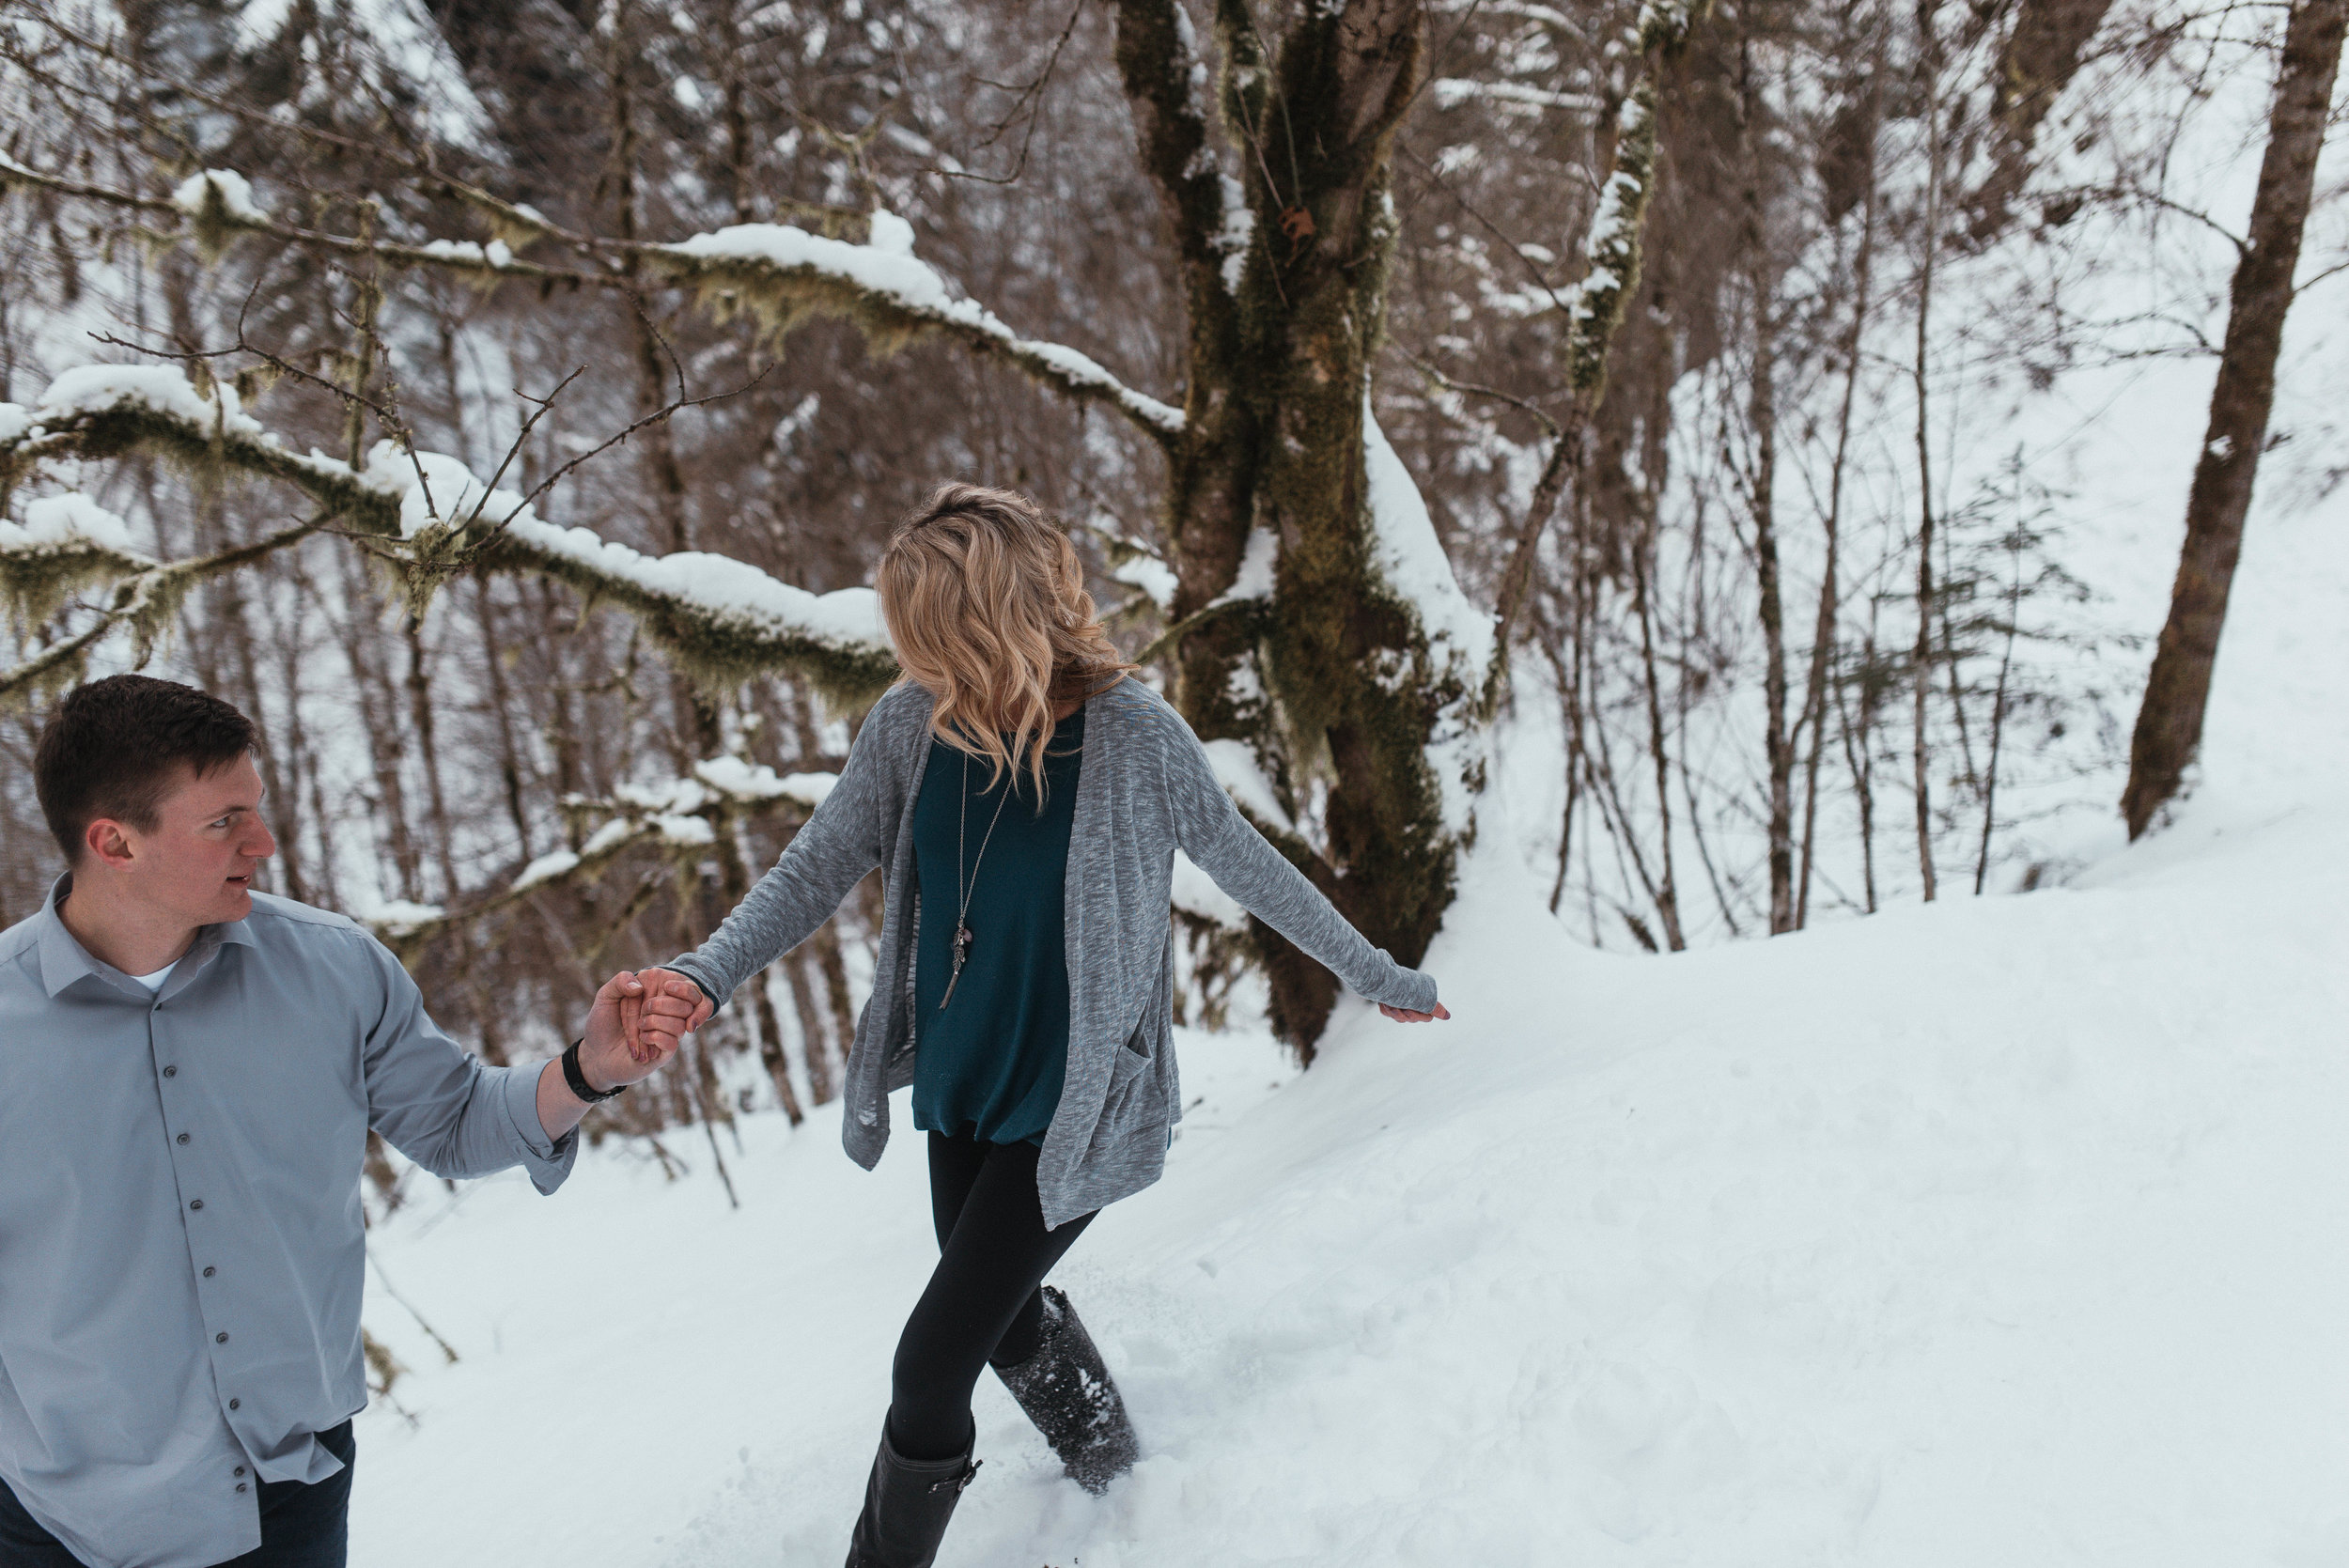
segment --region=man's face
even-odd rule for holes
[[[158,914],[170,914],[190,926],[241,920],[252,910],[251,883],[260,862],[274,853],[275,844],[258,812],[264,786],[249,756],[198,775],[191,765],[179,764],[178,779],[159,802],[153,831],[143,831],[127,823],[97,824],[92,847],[122,874]]]

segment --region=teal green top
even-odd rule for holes
[[[1069,1032],[1069,989],[1064,946],[1066,869],[1074,815],[1084,715],[1081,707],[1057,724],[1046,753],[1043,809],[1024,770],[1011,769],[988,788],[988,765],[932,737],[912,819],[915,868],[923,901],[915,969],[917,1051],[913,1090],[914,1124],[925,1130],[971,1135],[988,1142],[1041,1144],[1063,1094]],[[957,912],[957,830],[963,886],[971,894],[964,920],[972,935],[962,973],[949,994]]]

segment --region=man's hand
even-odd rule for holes
[[[716,1010],[705,992],[691,979],[673,970],[656,968],[641,970],[637,976],[643,986],[640,1007],[630,1037],[640,1054],[661,1053],[662,1059],[679,1048],[682,1036],[700,1029]]]
[[[670,995],[666,982],[673,980],[691,987],[692,983],[664,970],[620,971],[597,993],[578,1052],[581,1070],[590,1088],[600,1091],[638,1081],[654,1072],[676,1053],[682,1032],[676,1024],[692,1016],[689,1005]],[[590,1106],[570,1091],[558,1062],[549,1061],[541,1070],[537,1088],[537,1107],[541,1126],[550,1140],[560,1140],[581,1122]]]
[[[1417,1012],[1384,1004],[1378,1004],[1380,1012],[1392,1020],[1405,1022],[1422,1022],[1439,1018],[1447,1019],[1452,1016],[1439,1001],[1432,1013]]]
[[[669,971],[648,970],[638,973],[621,970],[600,988],[591,1008],[580,1051],[580,1065],[591,1087],[601,1090],[642,1080],[673,1056],[678,1043],[677,1032],[658,1035],[645,1025],[656,1006],[676,1007],[661,995],[658,980]]]

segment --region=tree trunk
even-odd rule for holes
[[[1929,74],[1926,124],[1928,170],[1919,289],[1914,379],[1916,400],[1916,446],[1919,463],[1920,514],[1916,601],[1918,627],[1914,648],[1912,752],[1917,845],[1923,901],[1934,902],[1937,889],[1932,836],[1928,726],[1936,596],[1933,570],[1935,526],[1929,440],[1928,401],[1929,325],[1934,270],[1939,241],[1942,163],[1939,91],[1940,51],[1931,36],[1928,17],[1925,70]]]
[[[1989,172],[1968,199],[1968,237],[1978,246],[1993,241],[2009,222],[2013,201],[2030,173],[2030,157],[2038,128],[2080,67],[2082,52],[2111,8],[2112,0],[2022,0],[2014,25],[1999,54],[1988,121]]]
[[[1748,485],[1761,625],[1765,645],[1765,736],[1768,799],[1766,830],[1770,930],[1773,936],[1796,928],[1793,821],[1794,749],[1787,725],[1788,677],[1779,551],[1775,524],[1776,402],[1776,274],[1770,253],[1764,176],[1756,122],[1762,108],[1753,74],[1751,40],[1743,38],[1739,53],[1740,138],[1745,158],[1747,277],[1751,303],[1754,341],[1747,414],[1755,451]]]
[[[1453,841],[1427,752],[1438,700],[1427,632],[1379,577],[1369,506],[1364,414],[1371,358],[1379,341],[1395,222],[1388,192],[1392,136],[1423,75],[1425,14],[1416,0],[1357,0],[1299,14],[1270,55],[1244,0],[1220,4],[1223,118],[1237,144],[1240,179],[1229,187],[1192,82],[1199,61],[1190,26],[1174,0],[1127,0],[1118,7],[1116,53],[1144,163],[1174,227],[1188,314],[1187,428],[1170,443],[1169,544],[1177,575],[1176,702],[1202,737],[1246,739],[1292,812],[1317,780],[1326,782],[1326,851],[1264,823],[1279,846],[1367,937],[1408,965],[1422,956],[1452,894]],[[1332,976],[1260,923],[1252,923],[1277,1032],[1307,1061],[1336,997]],[[1276,593],[1183,627],[1229,590],[1256,530],[1277,541]],[[1252,225],[1245,253],[1231,248],[1235,188]]]
[[[2273,398],[2275,370],[2342,42],[2349,0],[2299,0],[2291,12],[2271,113],[2270,132],[2253,204],[2248,241],[2233,276],[2229,318],[2207,428],[2188,498],[2186,536],[2167,622],[2161,633],[2133,737],[2130,774],[2121,804],[2131,840],[2140,836],[2179,791],[2201,743],[2210,682]]]

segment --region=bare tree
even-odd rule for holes
[[[2121,807],[2132,840],[2143,834],[2181,788],[2200,749],[2210,683],[2273,399],[2276,367],[2349,13],[2342,0],[2295,0],[2286,28],[2250,224],[2232,279],[2229,316],[2207,427],[2187,501],[2186,542],[2132,740],[2130,770]]]

